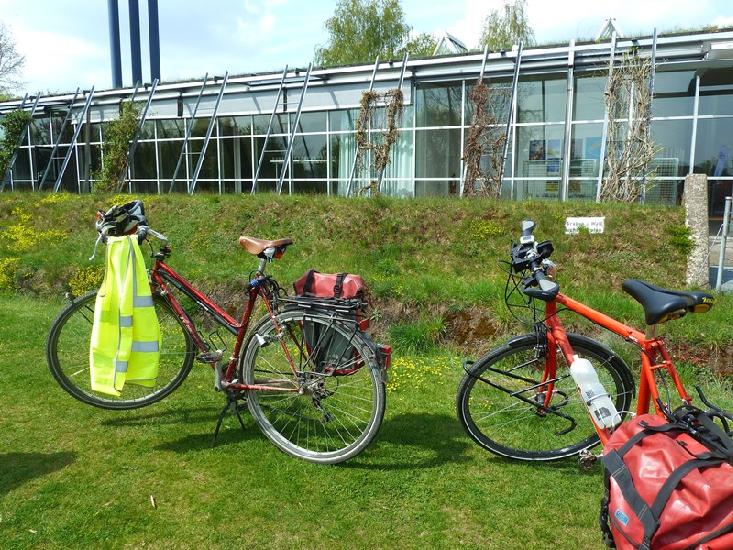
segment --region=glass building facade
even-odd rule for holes
[[[250,193],[261,157],[257,191],[272,191],[285,168],[283,193],[346,194],[356,151],[355,126],[362,92],[370,85],[372,65],[314,70],[303,100],[302,115],[295,128],[296,113],[303,86],[303,73],[288,73],[281,101],[275,106],[281,74],[229,77],[194,192],[225,193]],[[502,195],[508,198],[595,199],[603,165],[601,155],[606,137],[604,94],[612,48],[610,42],[525,50],[520,57],[517,84],[512,81],[517,51],[489,54],[484,79],[491,89],[489,109],[497,122],[496,133],[509,136],[509,145],[503,172]],[[657,173],[643,201],[675,204],[680,199],[684,177],[692,172],[708,174],[711,217],[722,216],[723,198],[733,190],[733,32],[721,32],[657,38],[651,132],[659,150],[653,163]],[[484,59],[479,53],[407,61],[402,89],[405,105],[381,191],[399,197],[461,194],[464,169],[462,155],[473,112],[469,96]],[[187,192],[203,147],[221,81],[207,83],[195,119],[191,118],[202,81],[160,84],[154,94],[130,167],[130,192]],[[48,165],[52,188],[67,149],[72,146],[71,160],[60,181],[60,190],[86,192],[93,183],[92,175],[104,160],[102,146],[108,121],[118,116],[121,101],[128,99],[133,90],[121,89],[96,93],[75,144],[72,123],[58,136],[71,95],[44,96],[40,100],[29,133],[18,152],[11,185],[15,189],[35,189]],[[380,63],[373,87],[381,93],[396,86],[402,67],[400,62]],[[619,40],[615,44],[616,60],[633,48],[644,56],[652,57],[652,38]],[[363,187],[376,176],[369,150],[355,172],[355,188]],[[378,107],[368,132],[373,143],[381,141],[385,123],[384,107]],[[18,107],[18,101],[0,103],[0,115]],[[272,111],[276,107],[270,136],[265,143]],[[80,113],[84,99],[77,99],[73,112]],[[481,163],[488,168],[492,152],[487,152]],[[171,182],[180,156],[182,162],[175,182]],[[145,102],[148,93],[141,90],[135,100]],[[285,167],[286,152],[292,140],[292,155]],[[192,122],[190,139],[185,143],[186,128]],[[60,145],[53,159],[50,154],[57,140]]]

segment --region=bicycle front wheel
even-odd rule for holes
[[[285,453],[313,462],[331,464],[344,461],[356,455],[368,446],[376,435],[384,415],[385,391],[381,370],[373,346],[356,327],[316,313],[293,310],[276,315],[275,322],[267,316],[254,328],[240,356],[239,375],[245,384],[261,386],[266,389],[248,391],[248,407],[263,433]]]
[[[178,318],[163,297],[154,294],[153,299],[161,333],[160,365],[156,383],[152,388],[127,382],[118,397],[91,390],[90,349],[96,291],[92,291],[74,300],[62,310],[52,326],[47,340],[46,353],[51,373],[63,389],[75,398],[87,404],[106,409],[119,410],[139,408],[159,401],[168,395],[180,385],[191,370],[195,353],[195,345]]]
[[[600,442],[585,405],[580,397],[563,356],[558,351],[556,379],[549,408],[557,412],[542,411],[538,405],[544,404],[547,388],[540,383],[545,367],[546,339],[539,341],[536,334],[528,334],[516,338],[478,360],[466,373],[458,386],[457,405],[459,419],[465,430],[479,445],[495,454],[520,460],[539,461],[554,460],[574,455]],[[569,343],[578,355],[591,361],[603,385],[623,418],[630,408],[634,393],[633,377],[623,360],[605,346],[589,338],[575,334],[568,334]]]

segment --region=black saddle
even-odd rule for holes
[[[679,318],[689,312],[700,313],[707,312],[712,306],[714,302],[714,297],[707,293],[699,291],[687,292],[678,291],[661,288],[640,280],[628,279],[623,282],[622,288],[643,306],[644,310],[646,323],[651,325]]]

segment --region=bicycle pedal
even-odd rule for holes
[[[217,350],[205,352],[196,356],[196,361],[203,363],[216,363],[222,358],[223,354],[223,350]]]
[[[598,460],[600,458],[586,449],[580,452],[578,459],[578,464],[579,468],[583,471],[590,471]]]

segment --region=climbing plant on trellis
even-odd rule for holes
[[[402,91],[396,87],[381,94],[372,90],[364,91],[361,98],[359,115],[356,122],[357,167],[362,169],[365,153],[369,150],[373,151],[372,159],[377,177],[359,189],[360,194],[371,192],[375,194],[379,193],[379,185],[385,170],[390,161],[392,148],[398,137],[398,127],[404,108],[404,100]],[[373,143],[370,137],[369,128],[374,125],[376,112],[380,103],[384,105],[385,113],[385,127],[381,133],[381,143]]]
[[[653,161],[659,151],[651,136],[651,93],[649,83],[652,76],[652,60],[639,57],[635,51],[624,55],[617,66],[612,60],[605,92],[605,103],[608,115],[607,146],[605,158],[604,176],[601,187],[600,200],[609,201],[634,202],[638,200],[646,188],[653,184],[655,173]]]
[[[499,114],[503,112],[509,95],[506,89],[495,87],[490,87],[480,78],[476,85],[472,87],[469,93],[469,99],[473,112],[471,123],[466,131],[463,154],[463,159],[466,167],[463,188],[464,195],[479,195],[499,198],[501,188],[501,168],[502,156],[505,139],[504,121],[499,121]],[[486,170],[481,167],[481,160],[483,156],[488,157],[488,165]]]

